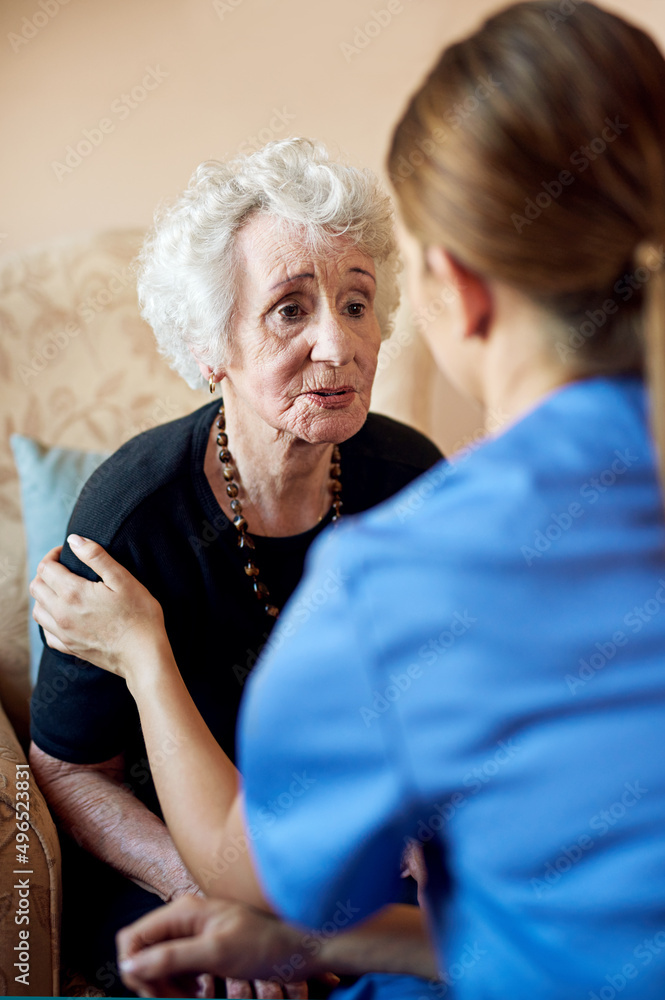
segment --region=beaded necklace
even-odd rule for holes
[[[232,522],[238,533],[237,540],[239,548],[248,550],[244,569],[251,582],[256,598],[263,603],[266,614],[275,619],[279,616],[279,609],[268,600],[270,593],[265,583],[259,579],[259,570],[250,552],[255,549],[255,543],[248,531],[247,521],[242,512],[242,505],[238,498],[239,488],[235,480],[236,473],[233,466],[233,459],[228,447],[228,437],[226,431],[225,411],[223,401],[219,408],[216,426],[219,431],[216,442],[220,448],[219,460],[222,464],[222,473],[226,483],[226,492],[230,499],[230,505],[234,516]],[[342,501],[341,496],[342,485],[340,479],[341,471],[339,446],[335,445],[333,449],[330,470],[333,514],[332,521],[337,521],[341,516]]]

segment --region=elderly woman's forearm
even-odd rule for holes
[[[185,863],[204,892],[212,896],[237,899],[268,910],[255,876],[248,852],[242,852],[237,862],[230,866],[223,864],[222,855],[227,847],[235,847],[239,837],[244,836],[239,797],[239,773],[210,732],[193,701],[181,677],[169,645],[165,640],[143,655],[140,669],[134,669],[126,682],[137,704],[153,778],[166,824]],[[169,756],[168,763],[159,763],[159,751],[165,731],[170,733],[178,746],[177,752]]]
[[[127,789],[121,786],[122,767],[117,765],[119,758],[101,765],[74,765],[54,758],[42,751],[33,743],[30,749],[31,766],[51,810],[58,819],[60,827],[83,848],[147,890],[167,901],[186,891],[193,891],[195,887],[164,823]]]

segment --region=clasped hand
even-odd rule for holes
[[[195,977],[204,970],[218,977],[233,977],[233,987],[249,987],[247,980],[253,979],[257,997],[268,998],[287,997],[296,1000],[307,997],[307,984],[298,978],[302,975],[317,975],[331,986],[338,982],[337,977],[321,973],[302,946],[300,933],[275,918],[238,903],[185,896],[171,904],[147,915],[119,933],[117,939],[119,967],[125,984],[143,997],[195,996]],[[246,989],[229,989],[229,996],[252,996]],[[284,964],[298,956],[297,973]]]

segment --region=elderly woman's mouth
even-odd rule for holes
[[[317,405],[329,408],[338,408],[350,405],[356,397],[356,390],[352,387],[348,386],[334,389],[329,389],[311,390],[302,394]]]

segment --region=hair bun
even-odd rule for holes
[[[659,245],[651,240],[644,240],[638,244],[634,251],[633,258],[636,267],[644,267],[654,273],[662,271],[665,265],[665,246],[662,244]]]

